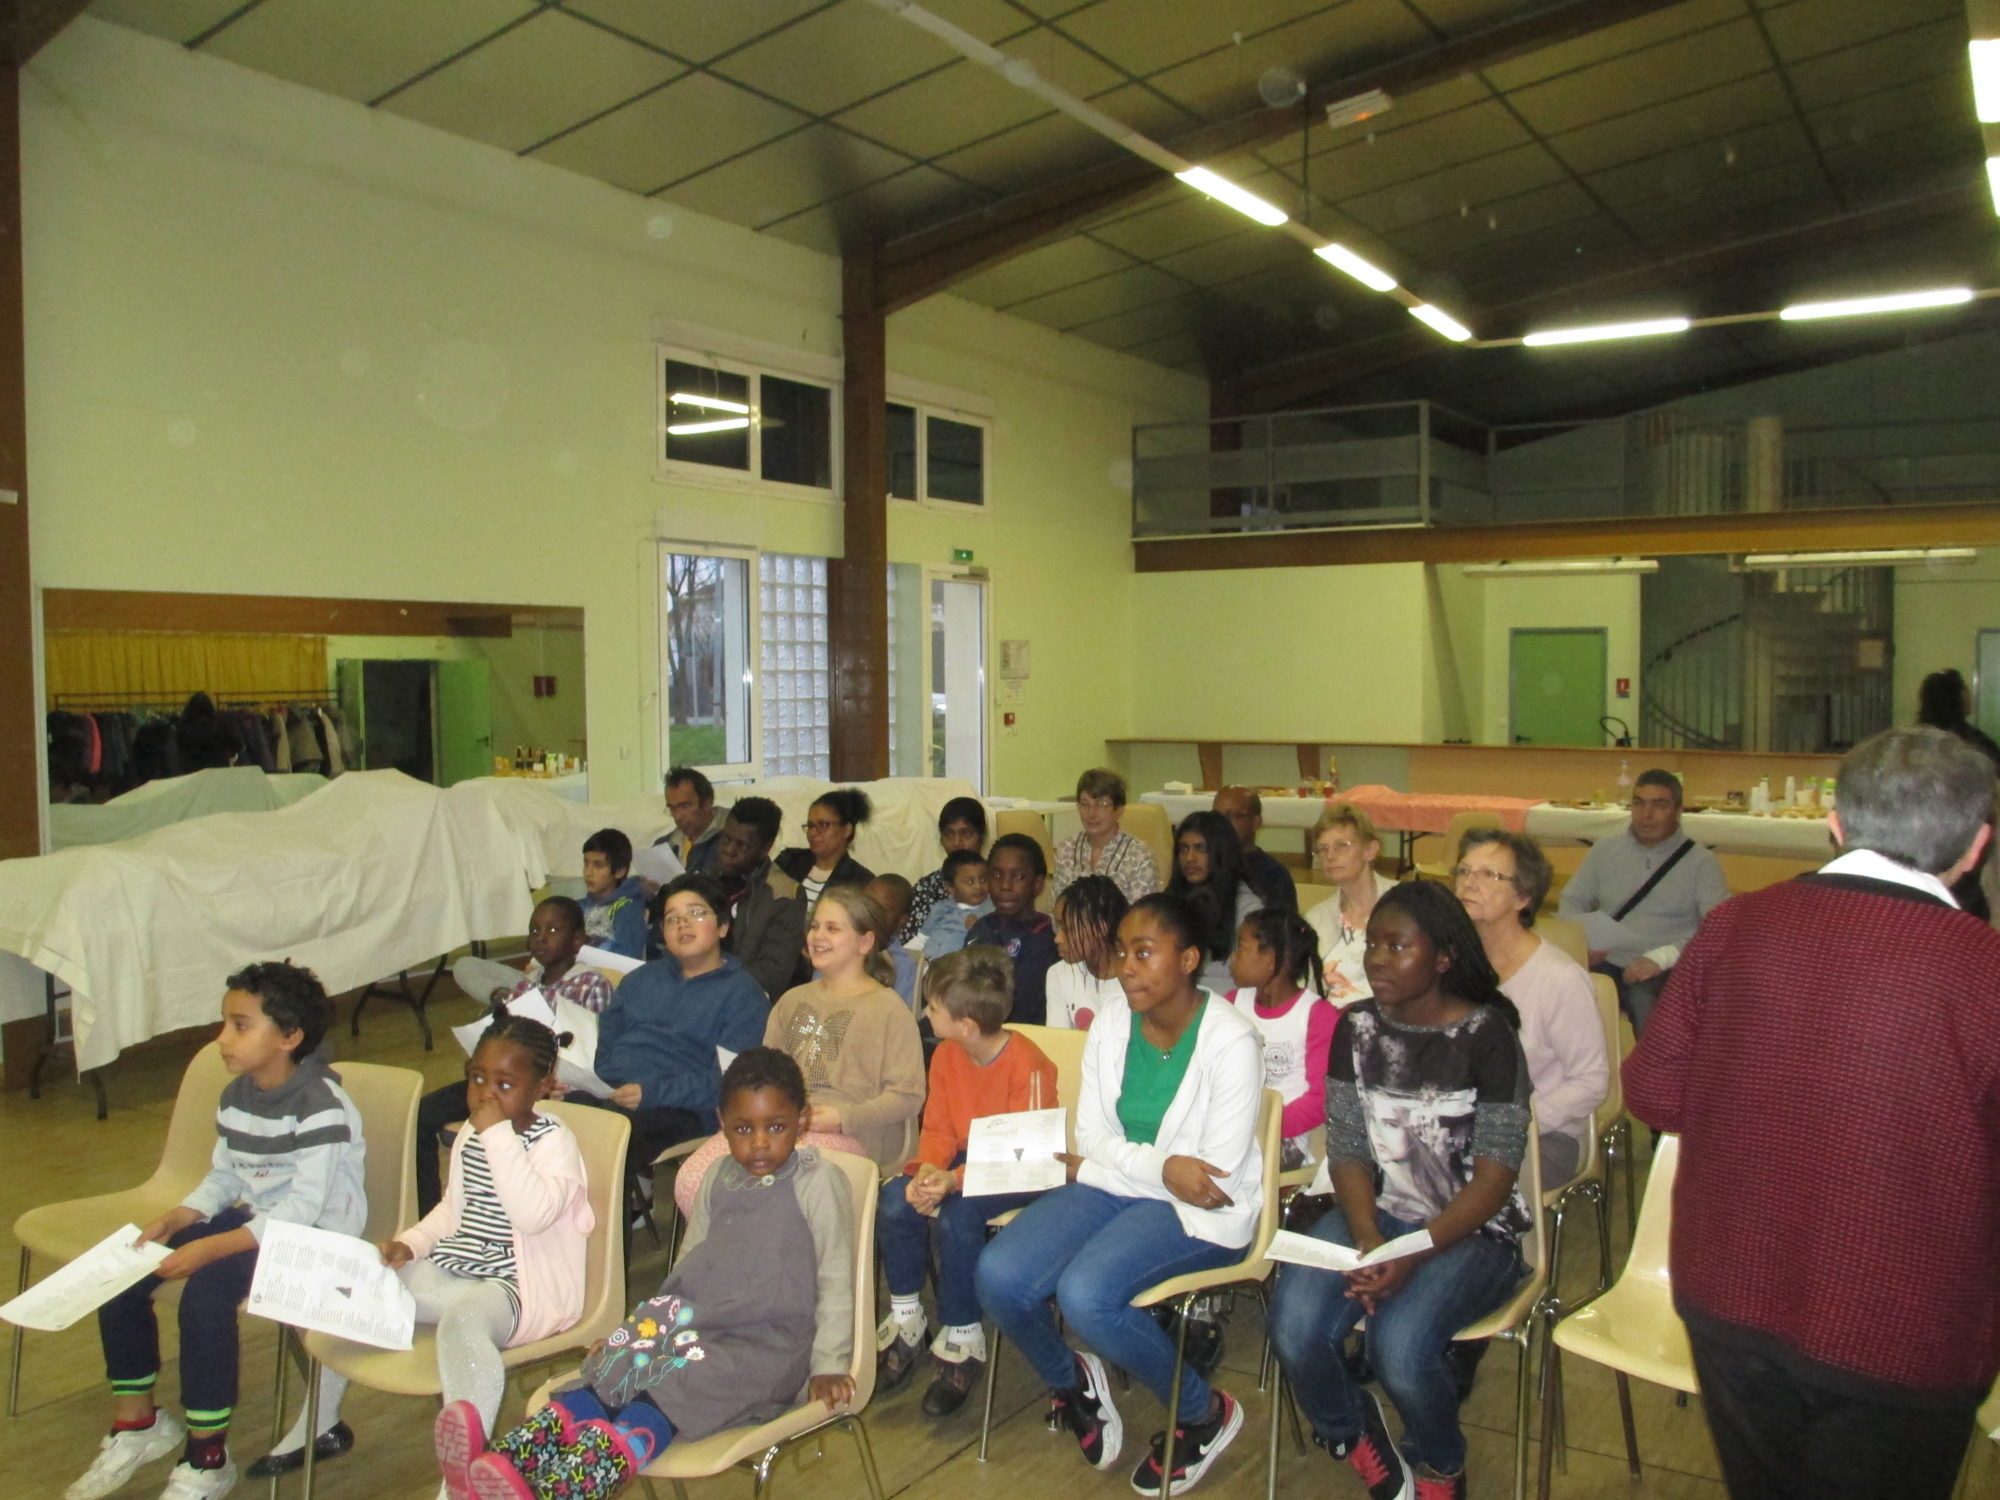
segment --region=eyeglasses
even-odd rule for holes
[[[1454,872],[1455,878],[1459,883],[1482,884],[1515,883],[1517,877],[1489,869],[1458,865]]]
[[[1103,797],[1078,797],[1077,802],[1078,809],[1109,810],[1115,809],[1116,804],[1112,799]]]
[[[847,826],[839,821],[808,821],[802,825],[805,832],[809,834],[829,832]]]
[[[1361,846],[1355,841],[1351,840],[1340,840],[1327,843],[1323,843],[1318,846],[1320,853],[1324,855],[1340,854],[1353,851]]]
[[[663,913],[660,924],[664,927],[694,927],[706,922],[716,921],[716,913],[707,907],[689,907],[670,912]]]

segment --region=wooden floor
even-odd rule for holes
[[[1128,1455],[1111,1474],[1086,1469],[1067,1437],[1049,1434],[1039,1419],[1045,1396],[1010,1351],[1003,1358],[991,1462],[977,1463],[977,1402],[943,1423],[921,1414],[919,1382],[868,1409],[867,1423],[887,1494],[913,1500],[976,1500],[1038,1493],[1106,1499],[1129,1492],[1127,1475],[1161,1416],[1149,1393],[1125,1395]],[[0,1095],[0,1138],[8,1143],[0,1186],[0,1224],[41,1202],[114,1190],[141,1181],[153,1167],[185,1054],[154,1052],[127,1057],[107,1074],[113,1111],[96,1122],[89,1090],[62,1079],[35,1102],[19,1094]],[[1665,1390],[1634,1384],[1644,1474],[1634,1481],[1626,1473],[1613,1381],[1608,1372],[1572,1359],[1566,1369],[1570,1440],[1567,1472],[1555,1476],[1555,1496],[1720,1500],[1724,1495],[1697,1398],[1681,1409]],[[62,1334],[27,1334],[22,1416],[0,1423],[0,1498],[56,1497],[86,1467],[107,1424],[108,1402],[93,1322]],[[437,1492],[428,1403],[355,1388],[344,1411],[359,1436],[354,1451],[320,1471],[318,1493],[325,1500],[427,1500]],[[1232,1315],[1221,1383],[1243,1402],[1245,1430],[1200,1487],[1211,1500],[1261,1500],[1270,1405],[1255,1383],[1262,1332],[1257,1306],[1246,1298]],[[379,999],[370,1003],[358,1041],[347,1037],[345,1001],[336,1046],[344,1056],[419,1068],[433,1086],[455,1079],[464,1061],[442,1025],[472,1019],[475,1011],[445,983],[433,1008],[439,1047],[425,1054],[409,1012]],[[1515,1353],[1504,1347],[1490,1353],[1464,1414],[1471,1445],[1471,1496],[1499,1500],[1511,1494]],[[268,1449],[275,1342],[270,1324],[244,1318],[244,1376],[232,1449],[245,1465]],[[798,1475],[788,1458],[774,1472],[774,1489],[797,1500],[866,1495],[851,1443],[836,1433]],[[1316,1448],[1298,1455],[1286,1432],[1278,1476],[1281,1494],[1331,1499],[1362,1494],[1359,1481]],[[1982,1440],[1973,1457],[1965,1495],[2000,1497],[2000,1450]],[[635,1300],[658,1284],[665,1258],[641,1233],[629,1284]],[[1565,1280],[1575,1297],[1595,1278],[1595,1259],[1586,1217]],[[750,1479],[736,1474],[705,1482],[696,1495],[748,1500]],[[170,1317],[163,1332],[169,1361],[160,1389],[168,1404],[178,1399]],[[124,1494],[151,1497],[165,1481],[166,1465],[144,1471]],[[533,1387],[552,1365],[509,1387],[510,1413]],[[1614,1230],[1614,1253],[1624,1256],[1623,1211]],[[5,1265],[16,1265],[19,1246],[6,1234]]]

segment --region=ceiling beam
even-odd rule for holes
[[[8,60],[17,68],[26,64],[74,19],[88,8],[90,0],[7,0],[4,32],[0,32],[0,44],[8,47]]]
[[[925,230],[894,239],[881,246],[876,296],[885,313],[908,306],[975,274],[1070,233],[1096,217],[1165,187],[1169,180],[1157,166],[1123,152],[1116,157]],[[1391,61],[1347,74],[1310,90],[1302,112],[1310,120],[1329,104],[1377,88],[1399,96],[1677,5],[1686,0],[1545,0],[1512,18]],[[1201,162],[1282,139],[1299,130],[1300,110],[1258,109],[1163,144],[1189,161]]]

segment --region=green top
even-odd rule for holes
[[[1151,1145],[1189,1067],[1206,1004],[1206,996],[1171,1051],[1164,1054],[1144,1038],[1140,1015],[1133,1015],[1117,1112],[1127,1140]]]

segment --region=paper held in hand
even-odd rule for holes
[[[592,945],[584,945],[579,951],[576,961],[590,967],[622,974],[629,973],[643,966],[643,960],[629,957]]]
[[[64,1330],[155,1270],[172,1253],[167,1245],[158,1242],[135,1246],[141,1230],[126,1223],[94,1246],[0,1308],[0,1317],[20,1327],[51,1332]]]
[[[1269,1259],[1343,1273],[1387,1262],[1431,1249],[1433,1242],[1428,1229],[1421,1229],[1388,1241],[1364,1255],[1351,1248],[1290,1231],[1280,1230],[1274,1236],[1266,1254]]]
[[[572,1040],[558,1052],[556,1079],[567,1088],[606,1098],[613,1090],[593,1072],[599,1021],[594,1013],[561,996],[550,997],[538,988],[531,988],[507,1002],[504,1008],[511,1014],[537,1020],[558,1034],[570,1033]],[[485,1018],[452,1028],[453,1034],[469,1057],[473,1054],[491,1021]]]
[[[969,1129],[962,1193],[967,1197],[1038,1191],[1064,1184],[1068,1170],[1057,1154],[1067,1151],[1066,1110],[1057,1107],[974,1118]]]
[[[412,1347],[415,1316],[414,1298],[393,1270],[382,1264],[377,1247],[367,1241],[285,1221],[267,1220],[247,1305],[251,1314],[381,1348],[407,1351]]]

